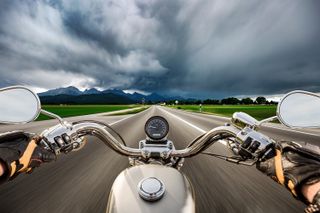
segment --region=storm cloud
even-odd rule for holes
[[[320,92],[320,1],[268,0],[269,1],[251,0],[244,1],[236,0],[229,1],[221,0],[137,0],[133,1],[79,0],[36,1],[32,0],[1,0],[0,8],[0,87],[16,84],[21,84],[44,89],[73,85],[82,88],[94,87],[103,88],[116,88],[130,90],[141,90],[149,92],[158,92],[197,97],[222,97],[232,95],[276,94],[295,89],[303,89]]]

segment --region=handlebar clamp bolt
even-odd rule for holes
[[[163,151],[161,154],[162,156],[161,157],[165,159],[168,157],[168,152],[167,151]]]
[[[143,155],[145,158],[149,158],[150,156],[150,152],[146,150],[144,152],[143,150]]]
[[[245,131],[241,131],[241,135],[247,135],[247,132]]]

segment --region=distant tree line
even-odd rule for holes
[[[246,98],[240,99],[233,97],[231,97],[219,100],[215,99],[197,100],[183,100],[179,101],[179,104],[191,104],[189,105],[195,104],[200,105],[198,104],[211,105],[242,105],[240,104],[247,105],[255,104],[262,105],[273,105],[278,103],[273,101],[268,101],[265,97],[259,96],[254,100],[248,97]],[[175,102],[175,100],[171,100],[173,101],[168,101],[165,103],[170,104],[174,104]]]

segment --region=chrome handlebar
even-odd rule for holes
[[[141,157],[146,158],[146,155],[143,150],[129,147],[119,142],[106,128],[106,126],[101,123],[93,121],[82,121],[74,123],[73,125],[65,125],[59,124],[43,132],[41,136],[43,137],[43,143],[57,154],[61,152],[69,152],[74,144],[81,143],[83,137],[87,135],[92,135],[97,137],[103,141],[106,145],[118,153],[125,156],[132,157]],[[201,136],[182,150],[177,150],[173,149],[164,156],[171,157],[177,157],[184,158],[191,157],[200,153],[219,140],[230,138],[235,138],[238,144],[238,148],[241,150],[240,155],[246,159],[251,158],[258,158],[270,147],[269,145],[274,141],[265,136],[248,127],[241,129],[238,127],[231,125],[227,125],[223,126],[220,126],[209,131]],[[64,141],[70,141],[65,144]]]
[[[191,157],[198,154],[206,149],[214,143],[221,139],[229,137],[236,137],[240,130],[233,126],[220,126],[218,127],[213,129],[209,131],[199,138],[197,141],[186,148],[181,150],[176,150],[171,153],[171,156],[176,157],[183,157],[183,158],[187,157]]]
[[[43,138],[43,142],[45,146],[52,150],[57,154],[61,152],[69,152],[70,149],[65,148],[72,146],[73,143],[78,143],[80,139],[87,135],[92,135],[97,137],[103,141],[106,145],[118,153],[130,157],[145,157],[145,156],[142,150],[128,147],[121,143],[100,123],[92,121],[82,121],[74,124],[65,126],[61,124],[59,124],[51,128],[44,131],[41,135]],[[239,131],[236,127],[230,126],[222,126],[213,129],[203,135],[196,141],[192,144],[186,148],[181,150],[173,150],[169,153],[169,157],[190,157],[195,155],[199,153],[207,148],[219,139],[230,136],[235,137]],[[66,137],[70,138],[68,143],[63,143],[63,138],[67,138]]]
[[[133,157],[137,157],[141,156],[141,151],[138,149],[128,147],[122,144],[116,139],[102,126],[98,124],[94,123],[80,123],[75,125],[72,127],[76,130],[75,131],[72,136],[78,136],[92,135],[97,137],[103,141],[107,146],[111,148],[118,153],[122,155]]]
[[[104,128],[103,129],[101,125],[93,123],[80,123],[72,127],[76,130],[73,136],[77,135],[79,136],[92,135],[97,137],[100,139],[108,146],[118,153],[130,157],[143,157],[144,155],[140,149],[132,148],[126,146],[122,144],[116,139]],[[232,126],[222,126],[213,129],[206,133],[202,137],[189,147],[181,150],[173,150],[170,154],[171,157],[190,157],[195,155],[199,153],[218,140],[211,140],[216,136],[223,135],[223,137],[235,137],[240,130]]]

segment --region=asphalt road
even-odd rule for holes
[[[94,138],[89,138],[89,143],[80,151],[60,156],[56,162],[42,166],[30,175],[21,175],[13,181],[0,186],[0,213],[15,212],[30,212],[34,213],[51,212],[105,212],[109,192],[113,182],[118,174],[129,165],[126,157],[120,156],[111,150],[98,140]],[[197,212],[303,212],[304,205],[296,200],[284,189],[267,177],[259,173],[255,168],[235,165],[204,155],[200,155],[186,160],[182,170],[189,178],[195,187]],[[91,118],[109,123],[116,129],[130,146],[137,147],[138,141],[145,138],[144,129],[145,121],[153,115],[162,115],[168,120],[170,127],[169,139],[173,141],[177,149],[183,148],[193,139],[205,131],[225,123],[227,119],[213,116],[186,112],[155,106],[135,115],[117,116],[88,116]],[[279,140],[284,139],[288,140],[305,141],[316,143],[320,138],[314,134],[306,134],[295,131],[290,131],[272,127],[267,127],[262,130],[269,136]],[[47,127],[53,125],[56,121],[41,121],[25,125],[5,126],[0,126],[0,132],[19,129],[39,133]],[[227,152],[222,144],[216,144],[209,149],[213,152]],[[80,116],[69,120],[80,120]]]

